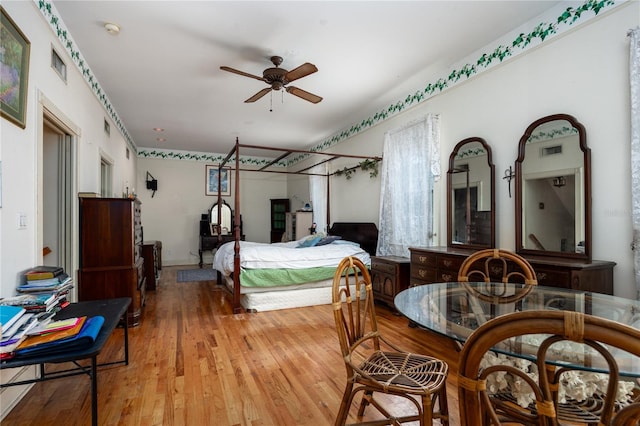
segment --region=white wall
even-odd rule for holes
[[[619,296],[634,297],[633,266],[631,249],[629,132],[628,29],[639,25],[639,2],[631,2],[614,9],[531,50],[480,74],[331,148],[332,152],[362,155],[382,155],[384,133],[418,117],[433,113],[441,114],[441,177],[435,188],[439,244],[446,245],[446,175],[449,154],[460,140],[473,136],[484,138],[492,148],[496,174],[496,193],[497,247],[514,250],[515,246],[515,199],[509,197],[507,183],[502,177],[506,168],[515,164],[519,139],[528,125],[540,117],[556,113],[570,113],[587,128],[587,143],[592,152],[593,258],[617,262],[614,272],[614,293]],[[265,174],[242,185],[242,210],[247,238],[256,241],[268,241],[268,199],[285,196],[291,199],[293,210],[308,196],[306,178],[289,176],[285,186],[275,179],[277,190],[264,189]],[[359,171],[349,180],[342,176],[331,177],[331,221],[365,221],[378,222],[380,177],[370,178],[366,172]],[[197,248],[196,225],[198,214],[214,201],[199,196],[199,200],[185,210],[185,224],[180,226],[181,232],[190,228],[193,236],[185,245],[181,235],[167,235],[154,221],[174,220],[175,216],[164,218],[157,214],[164,208],[153,209],[156,218],[150,219],[144,212],[145,238],[172,241],[179,253],[169,255],[173,262],[186,262],[194,257],[184,255]],[[185,187],[195,186],[195,191],[201,191],[204,164],[185,160],[181,166],[169,166],[170,160],[139,159],[138,187],[141,187],[146,167],[155,175],[166,163],[169,168],[196,168],[195,176],[177,171],[170,179],[177,179]],[[355,165],[359,160],[343,159],[331,163],[332,170]],[[259,223],[265,223],[264,232],[255,230]],[[158,179],[161,189],[166,179]],[[144,202],[144,191],[138,191]],[[150,164],[158,164],[152,171]],[[155,199],[145,204],[156,203]]]
[[[97,192],[99,188],[99,169],[101,152],[112,159],[114,164],[113,188],[120,188],[125,180],[134,181],[137,158],[133,151],[129,159],[125,159],[126,143],[94,94],[72,62],[39,11],[35,2],[29,1],[3,2],[3,7],[31,43],[26,119],[26,129],[21,128],[4,119],[0,119],[0,158],[2,162],[2,206],[0,210],[0,297],[14,296],[22,271],[42,263],[43,223],[43,178],[42,174],[43,154],[42,141],[43,137],[42,114],[43,104],[55,111],[63,122],[70,125],[79,132],[76,148],[77,180],[74,184],[76,190]],[[4,416],[24,391],[25,387],[4,388],[0,392],[0,415]],[[52,45],[67,63],[68,81],[64,83],[50,66]],[[26,370],[1,370],[0,379],[3,383],[17,378],[13,374],[23,374],[23,379],[33,374],[34,368]],[[105,117],[111,122],[111,135],[108,139],[102,131]],[[27,219],[27,229],[18,229],[17,218],[22,212]],[[74,275],[77,268],[77,235],[75,235],[75,259],[73,271],[67,271]],[[74,206],[74,229],[77,229],[77,199]]]
[[[630,151],[629,50],[627,31],[640,23],[640,2],[632,2],[617,8],[532,50],[481,74],[430,99],[419,105],[356,136],[337,147],[336,151],[350,150],[357,153],[380,154],[385,132],[428,113],[441,114],[441,169],[443,174],[438,186],[440,244],[446,245],[446,173],[449,155],[456,143],[467,137],[476,136],[484,138],[492,148],[496,169],[497,247],[514,250],[515,246],[515,199],[508,196],[507,182],[502,179],[505,169],[515,164],[519,139],[529,124],[541,117],[556,113],[571,114],[586,127],[588,145],[592,151],[593,258],[617,262],[614,272],[614,293],[620,296],[635,298],[631,244]],[[370,179],[362,174],[344,184],[344,190],[338,195],[334,190],[331,202],[332,220],[370,220],[379,207],[379,196],[372,190]],[[377,223],[377,214],[372,218]]]
[[[217,196],[205,196],[205,169],[207,162],[188,160],[138,158],[137,187],[138,198],[142,201],[142,221],[145,240],[158,240],[162,242],[162,251],[163,265],[192,265],[198,263],[199,223],[201,214],[206,213],[217,200]],[[248,241],[270,242],[270,198],[287,198],[287,188],[286,175],[250,172],[242,172],[240,198],[244,233]],[[146,189],[145,183],[147,171],[158,180],[158,190],[152,198],[152,191]],[[234,210],[235,175],[232,171],[231,196],[222,197]],[[211,252],[206,252],[203,257],[204,263],[212,263]]]
[[[2,233],[2,253],[10,253],[0,259],[0,296],[14,295],[21,271],[42,262],[41,232],[43,219],[41,215],[43,178],[40,172],[42,168],[42,105],[52,106],[64,121],[70,122],[79,132],[76,148],[77,177],[76,191],[100,192],[100,159],[102,154],[114,162],[113,181],[114,195],[119,196],[124,180],[134,182],[137,159],[133,151],[127,160],[125,154],[127,144],[90,88],[71,61],[37,8],[35,2],[8,2],[2,5],[31,43],[27,105],[26,128],[22,129],[3,119],[0,124],[2,145],[0,149],[3,166],[2,222],[0,226]],[[67,63],[68,76],[66,84],[50,66],[52,45]],[[17,230],[17,215],[22,212],[27,216],[27,229]],[[111,124],[111,135],[107,138],[102,128],[106,117]],[[77,217],[77,201],[75,211]]]

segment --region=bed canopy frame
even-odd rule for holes
[[[323,176],[327,178],[327,210],[326,215],[327,227],[330,223],[330,177],[338,172],[322,174],[309,171],[319,165],[341,158],[350,158],[362,160],[381,161],[383,157],[332,153],[319,151],[302,150],[243,144],[236,138],[234,147],[218,166],[218,188],[222,188],[222,169],[226,166],[235,158],[235,167],[230,168],[235,172],[234,207],[234,224],[233,228],[234,238],[234,272],[233,277],[232,308],[234,314],[242,312],[240,286],[240,242],[241,238],[240,221],[240,172],[245,171],[316,176]],[[250,149],[274,151],[282,153],[262,167],[255,169],[240,167],[240,149]],[[273,170],[272,167],[293,154],[301,154],[325,157],[311,165],[295,171]],[[219,206],[222,202],[222,193],[218,190],[217,202]],[[221,210],[218,208],[218,224],[221,220]],[[347,171],[357,169],[359,165],[346,169]],[[218,242],[222,242],[221,235],[218,233]]]

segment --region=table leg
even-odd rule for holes
[[[125,365],[129,365],[129,351],[128,332],[129,325],[128,322],[128,316],[127,312],[123,315],[124,323],[124,337]]]
[[[97,403],[98,405],[97,396],[97,356],[93,356],[91,359],[91,399],[92,421],[92,426],[98,426],[98,410]]]
[[[203,260],[202,251],[201,249],[198,250],[199,256],[199,268],[202,268],[203,264]]]

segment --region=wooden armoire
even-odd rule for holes
[[[80,197],[79,202],[80,212],[79,216],[80,226],[80,252],[78,278],[78,296],[80,301],[127,297],[132,299],[128,314],[129,325],[138,325],[142,319],[142,313],[145,297],[145,285],[144,262],[142,255],[143,234],[141,220],[141,203],[138,199],[116,198],[90,198]]]

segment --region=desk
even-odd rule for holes
[[[97,367],[123,363],[128,366],[128,319],[126,313],[131,301],[130,297],[114,299],[80,302],[69,305],[56,314],[54,320],[85,316],[103,316],[105,321],[93,345],[85,349],[39,356],[9,359],[0,363],[1,368],[14,368],[40,364],[40,377],[35,379],[9,383],[0,384],[1,388],[45,381],[82,374],[88,374],[91,379],[91,391],[92,425],[98,426],[97,407]],[[97,364],[97,357],[113,331],[121,320],[124,325],[124,359],[107,363]],[[45,368],[46,363],[62,363],[71,362],[75,364],[76,368],[46,373]],[[91,366],[81,366],[77,361],[91,358]]]
[[[538,310],[546,309],[576,311],[616,321],[640,329],[640,302],[608,295],[553,287],[537,286],[528,287],[522,284],[492,284],[509,296],[525,289],[532,289],[520,299],[506,303],[498,303],[479,296],[476,292],[486,287],[486,283],[467,283],[449,282],[412,287],[401,292],[394,299],[397,310],[410,320],[422,327],[464,343],[469,335],[484,322],[501,315],[515,311]],[[499,352],[531,360],[535,359],[531,352],[532,346],[519,343]],[[620,375],[640,377],[640,363],[635,359],[628,362],[620,362]]]

